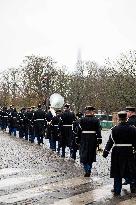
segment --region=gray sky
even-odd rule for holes
[[[135,24],[136,18],[136,0],[0,0],[0,27],[1,25],[0,34],[0,70],[1,70],[20,65],[25,56],[33,54],[44,56],[51,56],[60,64],[65,64],[72,68],[75,64],[78,53],[78,49],[81,49],[82,60],[94,60],[99,63],[103,63],[104,59],[109,57],[114,58],[120,53],[129,49],[136,49],[136,28]]]

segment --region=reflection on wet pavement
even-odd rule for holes
[[[0,202],[11,203],[18,202],[16,201],[24,200],[30,198],[32,198],[39,195],[42,195],[48,192],[52,192],[57,191],[61,189],[66,189],[71,188],[82,185],[83,184],[92,183],[93,181],[93,176],[90,180],[90,178],[87,179],[83,177],[76,177],[78,178],[73,178],[61,181],[54,183],[49,184],[47,185],[41,186],[34,188],[29,189],[18,192],[17,193],[9,194],[6,196],[1,196],[0,198]],[[39,180],[42,176],[38,175],[40,176],[36,176],[24,178],[9,179],[3,180],[1,181],[6,181],[7,183],[7,185],[5,183],[5,186],[11,186],[15,185],[14,186],[20,183],[25,183],[29,181],[35,180],[39,178]],[[4,186],[4,183],[2,183],[1,185],[0,183],[0,188],[3,188],[2,185]],[[95,181],[99,180],[99,178],[95,178]]]
[[[105,186],[104,186],[99,189],[97,189],[90,191],[77,195],[70,197],[66,199],[61,200],[57,202],[55,202],[51,205],[85,205],[91,203],[95,201],[95,202],[98,201],[103,198],[112,198],[113,196],[111,192],[110,193],[111,186],[109,185]]]

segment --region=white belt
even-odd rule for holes
[[[36,121],[43,121],[45,119],[36,119]]]
[[[82,133],[92,133],[93,134],[97,132],[95,131],[82,131]]]
[[[132,146],[132,144],[116,144],[113,146]]]
[[[52,125],[56,127],[59,125]]]
[[[73,125],[64,125],[62,126],[70,127]]]
[[[3,116],[6,118],[8,118],[8,116]]]

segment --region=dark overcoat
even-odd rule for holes
[[[47,125],[46,117],[46,113],[40,108],[38,108],[33,114],[34,127],[35,131],[35,135],[36,137],[39,136],[44,136],[45,133],[43,132],[45,132],[45,128]]]
[[[75,113],[68,110],[64,111],[60,116],[61,120],[60,126],[60,129],[62,137],[62,146],[66,146],[71,147],[72,135],[73,134],[72,129],[73,123],[76,119]]]
[[[59,125],[61,120],[60,119],[60,115],[56,115],[58,116],[53,116],[52,120],[51,121],[50,127],[51,131],[51,139],[55,140],[56,141],[60,140],[59,139],[59,136],[60,132]]]
[[[117,126],[111,129],[111,133],[108,141],[105,148],[105,151],[108,152],[112,149],[111,158],[111,164],[110,177],[112,178],[119,177],[123,178],[130,177],[135,177],[136,175],[136,166],[134,160],[133,145],[135,148],[136,142],[136,128],[133,126],[131,126],[126,122],[122,123],[121,123]]]
[[[18,112],[17,111],[13,111],[11,114],[11,115],[9,119],[10,127],[13,128],[18,128]]]
[[[132,116],[128,118],[128,121],[129,125],[134,125],[136,128],[136,115],[132,115]]]
[[[80,137],[81,135],[80,144],[80,162],[85,164],[87,163],[91,163],[96,161],[96,157],[97,139],[100,138],[101,140],[101,129],[99,120],[95,117],[91,115],[87,115],[87,116],[81,118],[79,122],[79,128],[80,126],[79,133]],[[84,131],[94,131],[94,133],[84,133]]]

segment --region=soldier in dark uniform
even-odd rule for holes
[[[4,106],[1,113],[2,127],[1,127],[3,131],[7,131],[6,130],[8,123],[8,117],[9,117],[7,108],[8,107]]]
[[[37,136],[38,145],[43,144],[43,138],[45,134],[45,127],[47,126],[46,121],[46,114],[44,110],[42,110],[41,105],[40,103],[38,106],[38,108],[34,113],[33,118],[34,122],[35,136],[36,138]]]
[[[33,122],[33,118],[34,112],[31,111],[31,107],[29,107],[28,106],[27,111],[25,114],[27,125],[26,124],[27,129],[26,127],[27,131],[27,140],[29,137],[29,142],[30,140],[32,144],[34,142],[34,138],[32,130]]]
[[[61,115],[60,118],[61,116],[61,121],[60,128],[62,139],[61,137],[62,153],[62,157],[65,157],[65,150],[66,146],[70,148],[70,156],[71,154],[71,150],[72,134],[72,128],[73,124],[72,126],[73,123],[76,119],[75,113],[70,110],[70,104],[65,104],[64,107],[64,111]]]
[[[31,143],[34,143],[35,136],[34,127],[34,123],[33,118],[35,110],[35,106],[31,106],[31,109],[30,114],[31,112],[30,116],[30,120],[29,133],[29,141],[31,141]]]
[[[83,113],[82,112],[78,112],[76,115],[77,120],[73,122],[73,131],[71,145],[71,158],[75,160],[76,160],[76,154],[79,148],[79,140],[78,136],[79,122],[82,117],[83,117]]]
[[[136,127],[136,111],[135,107],[129,106],[127,106],[126,109],[127,115],[127,119],[128,117],[127,122],[130,124],[128,125],[132,125]],[[125,178],[125,182],[121,185],[125,185],[130,184],[130,180],[131,179]]]
[[[0,108],[0,128],[2,128],[2,108]]]
[[[136,108],[134,107],[126,107],[126,109],[128,120],[127,120],[130,125],[134,125],[136,128]]]
[[[23,138],[25,135],[25,125],[24,127],[25,113],[26,109],[24,106],[20,111],[18,115],[19,127],[19,138]]]
[[[50,124],[51,133],[50,144],[50,148],[54,151],[56,151],[56,142],[57,140],[59,145],[59,140],[60,132],[59,125],[61,120],[60,118],[61,110],[59,109],[57,110],[56,111],[56,116],[53,116]]]
[[[13,113],[14,105],[10,105],[9,109],[8,110],[8,117],[9,115],[8,120],[8,124],[9,132],[10,136],[12,133],[11,132],[11,128],[12,130],[10,122],[11,115],[12,111]]]
[[[50,142],[51,136],[51,128],[50,124],[53,117],[53,115],[51,111],[51,107],[49,105],[48,110],[46,114],[47,125],[46,134],[46,139],[49,139]]]
[[[25,112],[24,115],[25,115],[24,118],[24,126],[25,136],[25,140],[28,140],[29,136],[29,113],[31,108],[29,107],[28,107]]]
[[[136,144],[136,128],[132,126],[131,126],[126,122],[127,120],[127,113],[124,111],[122,111],[118,113],[119,120],[119,124],[111,129],[111,133],[109,137],[109,139],[106,145],[103,153],[103,157],[107,157],[113,145],[114,145],[111,155],[111,166],[110,177],[115,179],[114,180],[114,189],[113,191],[115,195],[120,195],[122,187],[122,178],[127,178],[131,179],[130,186],[131,192],[134,192],[135,180],[134,181],[136,174],[136,167],[134,162],[135,158],[134,160],[133,145],[135,148]]]
[[[16,109],[17,108],[13,108],[13,112],[12,110],[9,121],[10,127],[11,131],[10,129],[11,135],[13,133],[15,137],[16,135],[16,134],[18,126],[18,113]]]
[[[94,115],[95,108],[92,106],[87,106],[85,109],[85,116],[80,119],[79,124],[79,133],[78,133],[80,140],[80,151],[79,149],[80,155],[80,162],[83,163],[85,173],[84,177],[90,177],[90,175],[92,167],[92,163],[96,161],[96,152],[97,144],[101,144],[102,142],[101,130],[99,118],[98,120]]]

